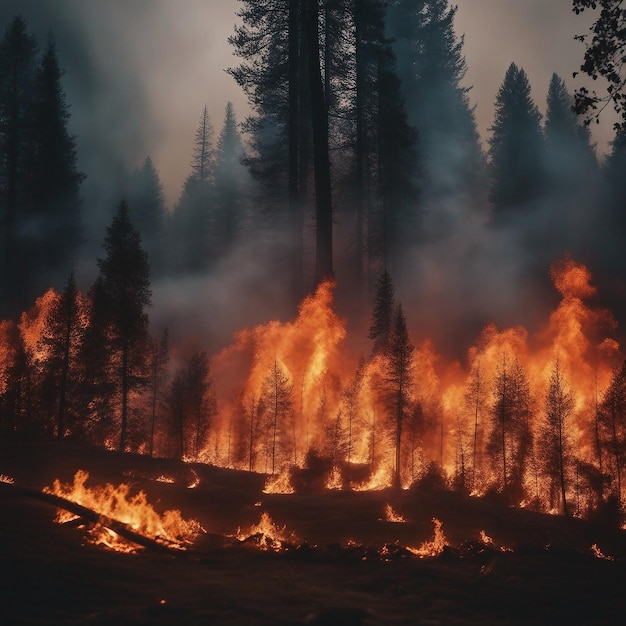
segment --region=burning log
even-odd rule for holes
[[[85,521],[108,529],[125,539],[146,548],[163,553],[170,553],[174,550],[178,550],[177,546],[152,539],[134,531],[130,526],[122,522],[106,517],[91,509],[54,494],[42,492],[32,488],[17,486],[10,483],[0,482],[0,495],[8,497],[26,497],[47,503],[71,513]]]

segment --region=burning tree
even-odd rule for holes
[[[82,300],[72,273],[62,294],[54,300],[45,318],[44,327],[38,346],[47,353],[42,365],[43,377],[42,383],[48,392],[48,396],[56,406],[57,422],[56,426],[57,438],[63,438],[72,429],[77,418],[76,406],[70,406],[75,397],[78,378],[76,362],[77,354],[84,329],[84,317],[82,309]]]
[[[288,424],[294,418],[293,411],[293,386],[288,375],[276,358],[264,382],[264,404],[266,408],[267,430],[269,436],[266,442],[266,448],[271,461],[271,474],[275,474],[276,464],[276,457],[280,442],[284,444],[287,438]]]
[[[571,462],[571,445],[569,429],[569,420],[572,414],[574,406],[573,395],[566,385],[557,358],[553,367],[545,400],[545,417],[541,429],[541,436],[540,441],[543,472],[550,482],[550,504],[554,506],[560,492],[562,508],[565,515],[569,514],[566,496]]]
[[[530,427],[531,409],[530,387],[526,373],[516,358],[511,366],[506,353],[502,358],[497,371],[494,386],[494,401],[492,407],[492,427],[488,443],[488,449],[495,472],[499,466],[501,478],[500,490],[507,497],[520,499],[524,493],[524,478],[527,463],[532,450],[532,435]]]
[[[606,460],[614,487],[614,494],[621,504],[622,498],[622,479],[623,469],[626,462],[626,360],[620,368],[615,369],[608,388],[605,393],[599,408],[599,416],[600,438],[601,444],[607,451]]]
[[[393,416],[395,435],[395,461],[394,486],[401,487],[401,448],[403,423],[407,417],[407,413],[410,406],[410,390],[412,382],[413,357],[414,347],[409,341],[406,323],[406,318],[402,307],[399,303],[395,310],[390,332],[385,364],[386,376],[389,387],[389,407]]]

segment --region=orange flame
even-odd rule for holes
[[[108,483],[101,487],[87,487],[85,484],[89,477],[88,471],[77,470],[72,484],[62,484],[58,479],[54,481],[53,486],[44,489],[44,493],[50,493],[77,503],[102,515],[125,524],[138,533],[163,544],[181,550],[194,541],[203,528],[195,519],[184,520],[179,510],[167,510],[160,516],[148,502],[144,492],[140,491],[134,496],[130,494],[130,485],[123,483],[116,487]],[[92,541],[96,543],[101,543],[118,551],[129,552],[135,551],[137,547],[123,539],[111,530],[96,526]],[[63,512],[56,519],[61,523],[68,521],[67,513]]]
[[[247,531],[243,532],[238,528],[236,538],[241,541],[245,541],[251,538],[255,538],[258,546],[263,550],[271,550],[278,551],[282,549],[285,542],[293,543],[297,540],[294,534],[287,531],[285,526],[279,527],[271,518],[267,512],[263,512],[260,519],[259,523],[250,527]]]
[[[419,548],[407,547],[407,550],[421,558],[430,557],[435,557],[442,553],[447,543],[442,527],[442,522],[436,518],[433,518],[432,521],[434,525],[434,536],[432,540],[422,543]]]

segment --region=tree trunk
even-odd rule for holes
[[[300,47],[299,43],[300,35],[300,0],[289,0],[288,45],[288,70],[289,84],[288,107],[288,205],[290,224],[290,231],[292,242],[292,260],[291,264],[292,278],[292,295],[296,306],[303,294],[303,252],[302,229],[302,209],[300,200],[299,185],[300,174],[299,169],[299,136],[300,132],[299,105],[300,83],[302,79],[299,58]]]
[[[334,276],[332,242],[332,204],[328,128],[328,113],[325,100],[320,65],[318,25],[319,0],[306,0],[308,8],[306,31],[308,45],[311,116],[313,131],[313,148],[315,183],[316,215],[316,242],[315,285]]]
[[[127,431],[128,398],[128,350],[129,348],[127,339],[124,339],[122,348],[121,391],[122,398],[121,399],[122,404],[121,409],[120,451],[120,452],[124,452],[126,447]]]

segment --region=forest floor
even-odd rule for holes
[[[579,520],[510,508],[492,500],[464,497],[454,493],[386,490],[371,492],[331,491],[314,494],[263,494],[264,477],[258,474],[108,452],[63,442],[0,441],[0,473],[13,479],[15,485],[40,490],[57,479],[69,483],[78,469],[89,471],[88,485],[130,483],[133,492],[142,490],[156,510],[179,509],[185,519],[198,519],[205,531],[187,552],[162,553],[144,549],[135,554],[118,553],[88,543],[84,529],[55,523],[56,507],[35,499],[14,495],[10,488],[0,490],[0,624],[189,625],[388,625],[626,624],[626,531],[608,529]],[[261,551],[253,541],[241,542],[234,538],[238,528],[246,529],[259,521],[262,511],[296,536],[283,551]],[[441,520],[448,547],[438,557],[418,558],[403,547],[418,547],[433,537],[433,518]],[[387,503],[408,520],[404,523],[383,521]],[[481,530],[494,540],[494,546],[481,541]],[[172,476],[174,483],[157,482],[160,475]],[[197,474],[201,480],[196,489],[187,488]],[[611,560],[594,555],[592,544]]]

